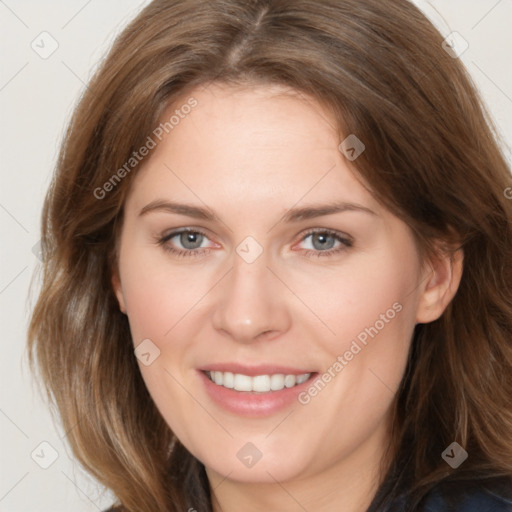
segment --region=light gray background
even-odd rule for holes
[[[25,335],[30,309],[37,291],[37,282],[32,279],[39,262],[34,249],[39,239],[39,219],[44,193],[48,185],[66,123],[89,77],[115,36],[148,1],[131,0],[102,2],[98,0],[53,0],[44,2],[32,0],[0,0],[0,35],[1,39],[0,103],[1,125],[0,148],[1,175],[0,208],[1,257],[0,264],[0,293],[1,335],[0,373],[2,381],[0,400],[0,512],[93,512],[104,509],[113,501],[111,495],[85,474],[71,456],[65,442],[65,433],[59,425],[54,425],[47,409],[36,389],[26,364]],[[445,36],[456,30],[470,45],[461,56],[481,91],[500,130],[507,157],[511,160],[512,130],[512,72],[510,53],[512,46],[512,0],[433,0],[428,4],[423,0],[415,0]],[[57,50],[45,60],[31,48],[32,41],[44,52],[50,48],[50,39],[41,40],[43,30],[59,43]],[[46,470],[38,465],[51,462],[54,449],[58,458]],[[45,441],[54,448],[39,445]],[[32,292],[29,300],[29,288],[32,282]]]

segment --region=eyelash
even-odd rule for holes
[[[170,246],[167,242],[173,238],[184,233],[190,233],[199,234],[207,238],[209,237],[202,230],[186,228],[174,231],[158,240],[158,244],[166,251],[171,253],[175,256],[180,257],[197,257],[202,256],[211,252],[211,248],[204,248],[188,250],[180,249]],[[327,257],[341,252],[353,246],[353,240],[349,237],[344,237],[336,231],[325,229],[313,229],[304,234],[300,241],[304,241],[307,237],[316,234],[322,234],[330,236],[341,242],[342,246],[335,249],[331,249],[323,251],[319,251],[308,249],[304,250],[308,256],[319,257]]]

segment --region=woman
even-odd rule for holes
[[[512,510],[512,206],[505,193],[512,181],[487,115],[461,63],[443,48],[443,39],[421,12],[406,0],[257,0],[249,2],[234,0],[154,0],[119,37],[82,98],[69,127],[43,214],[44,280],[29,331],[29,348],[66,427],[74,454],[95,477],[116,494],[120,511],[338,510],[353,511]]]

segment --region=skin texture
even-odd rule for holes
[[[462,270],[462,253],[422,264],[410,227],[381,206],[355,176],[343,154],[329,114],[314,100],[277,86],[237,87],[214,85],[191,92],[199,105],[173,128],[143,164],[127,198],[119,246],[118,270],[112,281],[121,309],[128,315],[134,346],[149,338],[161,353],[148,367],[138,362],[149,392],[167,423],[190,452],[205,464],[213,492],[215,510],[245,510],[322,511],[342,508],[347,512],[365,510],[380,483],[379,467],[388,443],[389,409],[405,369],[414,325],[438,319],[456,291]],[[304,405],[296,401],[278,413],[252,418],[226,411],[210,400],[196,369],[213,362],[274,363],[323,373],[350,348],[352,341],[397,303],[402,307],[318,394]],[[289,209],[342,201],[362,205],[374,213],[353,210],[292,222],[281,220]],[[213,210],[218,218],[206,220],[158,209],[138,215],[147,204],[158,200],[184,203]],[[177,236],[160,245],[159,240],[179,228],[194,228],[208,235],[196,242],[195,256],[178,257],[164,247],[186,250]],[[325,256],[321,245],[306,233],[311,229],[332,230],[353,241],[349,248],[335,238],[327,238],[327,248],[341,251]],[[240,462],[236,453],[248,442],[252,442],[263,456],[251,469]],[[264,252],[249,264],[235,250],[250,235]],[[168,119],[175,106],[161,118]]]

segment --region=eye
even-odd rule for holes
[[[208,239],[206,234],[194,229],[187,228],[172,232],[159,239],[158,242],[165,250],[179,256],[197,256],[202,255],[210,251],[211,248],[203,245]]]
[[[305,241],[306,249],[305,247],[306,254],[318,257],[327,256],[346,250],[348,248],[353,246],[353,239],[347,235],[342,234],[334,231],[322,229],[311,231],[304,236],[301,241],[303,244]]]
[[[212,246],[203,245],[209,240],[206,234],[198,230],[190,228],[186,228],[174,231],[158,239],[158,244],[162,246],[164,250],[180,257],[190,257],[201,256],[211,251]],[[302,243],[306,242],[306,246],[304,250],[307,255],[318,257],[328,256],[342,252],[353,245],[353,239],[347,235],[339,233],[335,231],[323,229],[318,229],[305,234],[301,240]]]

